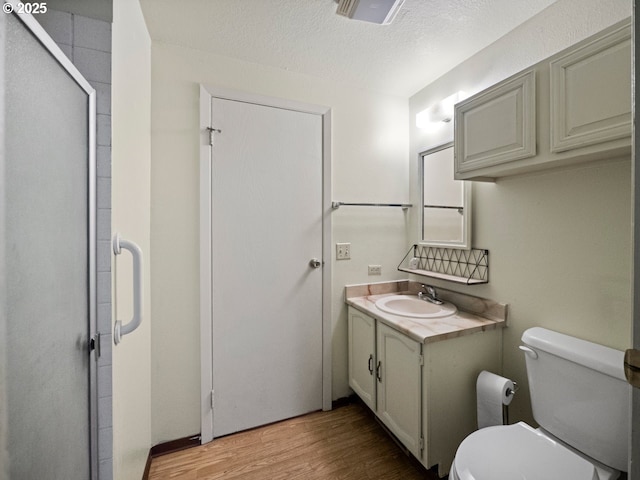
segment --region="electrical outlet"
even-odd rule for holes
[[[381,275],[381,265],[369,265],[368,268],[368,275]]]
[[[336,259],[339,260],[345,260],[350,259],[350,250],[351,244],[349,243],[336,243]]]

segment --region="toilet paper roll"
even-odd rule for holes
[[[513,397],[514,386],[512,381],[503,377],[483,370],[478,377],[476,386],[477,400],[477,412],[478,428],[484,428],[488,426],[503,425],[503,405],[509,405]]]

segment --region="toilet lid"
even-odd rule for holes
[[[455,459],[455,470],[461,480],[598,480],[598,474],[594,465],[555,441],[543,435],[525,423],[521,422],[513,425],[489,427],[476,431],[465,439],[458,448]]]

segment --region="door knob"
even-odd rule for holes
[[[310,267],[316,269],[321,267],[323,262],[316,258],[312,258],[309,263]]]

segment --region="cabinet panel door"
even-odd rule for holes
[[[377,365],[378,387],[377,391],[378,405],[377,412],[382,421],[417,458],[421,458],[421,412],[422,392],[421,369],[421,344],[379,322],[377,332],[377,343],[378,361]]]
[[[353,308],[349,308],[348,326],[349,358],[349,385],[355,392],[374,412],[376,408],[376,402],[375,367],[376,363],[375,348],[375,320]]]
[[[456,105],[455,110],[455,163],[456,173],[472,172],[477,169],[535,156],[536,151],[535,92],[535,70],[528,70],[504,81]]]
[[[560,152],[630,136],[631,132],[631,29],[628,24],[609,34],[568,53],[550,63],[551,75],[551,151]]]

